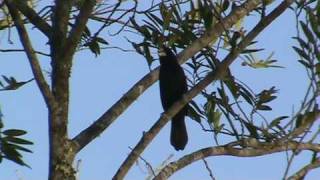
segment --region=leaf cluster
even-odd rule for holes
[[[21,152],[25,152],[32,153],[32,151],[25,146],[31,145],[34,143],[22,137],[20,137],[28,133],[27,132],[23,130],[19,129],[8,129],[4,130],[4,126],[2,118],[3,116],[0,110],[0,159],[0,163],[5,159],[12,161],[20,165],[25,166],[31,168],[23,161]]]

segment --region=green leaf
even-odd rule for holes
[[[239,84],[240,88],[239,93],[249,104],[254,105],[254,98],[252,94],[251,94],[249,90],[247,90],[245,86],[244,88],[243,86]]]
[[[302,60],[298,60],[299,64],[300,63],[304,66],[309,69],[313,68],[312,67],[309,63],[309,62]]]
[[[316,12],[317,17],[320,17],[320,1],[318,1],[316,7],[315,6]]]
[[[309,50],[310,47],[309,46],[304,40],[298,37],[294,37],[293,39],[296,39],[299,43],[301,47]]]
[[[303,50],[297,47],[293,46],[293,48],[300,56],[306,60],[310,60],[309,54],[308,56],[307,53]]]
[[[302,124],[303,119],[303,115],[302,114],[298,114],[296,119],[295,128],[299,128]]]
[[[88,37],[92,36],[91,35],[90,29],[86,26],[83,32],[83,36]]]
[[[201,123],[201,117],[202,117],[200,113],[197,113],[200,111],[195,110],[197,109],[193,107],[193,105],[191,106],[190,104],[188,107],[188,112],[187,110],[188,114],[187,112],[188,117],[189,117],[199,123]]]
[[[316,73],[316,74],[320,75],[320,63],[318,63],[315,65]]]
[[[179,23],[182,22],[182,18],[181,18],[180,14],[177,9],[176,6],[172,5],[171,4],[171,8],[173,13],[174,20],[175,20],[177,24],[181,24]]]
[[[25,152],[32,153],[32,151],[26,148],[19,145],[7,143],[7,145],[12,147],[13,148],[17,150],[20,150]]]
[[[265,50],[262,48],[260,49],[246,49],[241,52],[241,54],[252,53],[261,51]]]
[[[213,8],[209,7],[209,4],[207,4],[207,1],[203,1],[206,3],[202,4],[201,2],[201,6],[199,3],[199,9],[201,18],[204,20],[204,24],[206,29],[210,29],[212,24],[214,15],[213,16],[212,9]]]
[[[136,30],[140,32],[140,27],[137,23],[134,18],[131,17],[130,20],[131,24],[133,25]]]
[[[260,101],[259,102],[263,103],[267,103],[277,98],[277,96],[262,96],[261,98],[260,96]]]
[[[163,27],[163,21],[157,16],[151,13],[146,13],[147,17],[156,25],[161,25],[159,26]]]
[[[10,77],[11,84],[17,84],[18,83],[14,77]]]
[[[207,116],[209,124],[210,123],[212,123],[214,121],[213,116],[214,118],[213,112],[214,114],[216,104],[213,98],[209,97],[207,97],[207,102],[206,102],[204,107],[205,113],[206,117]]]
[[[1,119],[2,118],[1,115],[2,115],[0,111],[0,129],[4,127],[4,125]]]
[[[141,55],[145,55],[144,54],[142,51],[140,44],[137,44],[133,42],[130,42],[135,50],[136,50],[137,53]]]
[[[144,25],[144,26],[149,28],[153,33],[155,32],[159,32],[158,28],[159,29],[160,28],[156,26],[149,22],[145,20],[142,21],[147,25]]]
[[[300,24],[303,31],[306,36],[311,43],[314,44],[316,42],[312,32],[311,31],[306,24],[302,21],[300,21]]]
[[[96,37],[96,41],[103,44],[108,45],[110,44],[104,39],[100,37]]]
[[[222,100],[223,105],[228,105],[229,99],[227,95],[225,94],[224,90],[223,90],[219,88],[217,89],[220,96]]]
[[[258,139],[259,137],[259,135],[257,131],[257,127],[250,123],[244,122],[244,124],[249,132],[251,136],[252,137]]]
[[[235,98],[238,98],[240,94],[239,93],[239,89],[240,89],[237,83],[235,82],[233,77],[231,77],[226,80],[224,80],[224,82],[227,86],[230,91]]]
[[[162,3],[160,6],[160,13],[162,17],[163,21],[163,26],[162,26],[164,30],[167,30],[170,24],[170,23],[172,16],[172,10],[169,10],[168,7],[167,7]]]
[[[143,46],[144,54],[147,61],[149,67],[151,67],[151,63],[153,62],[153,57],[152,57],[147,43],[144,43]]]
[[[5,144],[4,144],[1,149],[1,150],[5,156],[3,157],[14,162],[20,165],[26,166],[30,168],[30,166],[29,166],[25,163],[24,162],[21,158],[22,156],[16,149],[10,146],[8,146]]]
[[[95,40],[91,41],[88,45],[88,46],[91,52],[93,52],[97,58],[97,54],[98,56],[100,53],[100,47],[99,43]]]
[[[317,153],[319,152],[313,151],[311,162],[311,163],[315,163],[317,159]]]
[[[2,133],[8,136],[20,136],[26,134],[27,132],[23,130],[17,129],[9,129],[2,132]]]
[[[271,122],[268,127],[269,128],[271,128],[275,126],[279,125],[282,120],[288,118],[288,116],[281,116],[279,117],[278,117]]]
[[[212,122],[214,126],[214,129],[217,130],[220,128],[220,122],[222,113],[217,109],[218,110],[214,111],[213,116],[213,122]]]
[[[270,111],[272,110],[272,108],[266,105],[257,105],[257,110]]]
[[[11,84],[11,80],[7,77],[3,75],[2,74],[3,79],[7,82],[5,83]]]
[[[146,27],[145,25],[140,28],[140,32],[147,40],[151,40],[150,39],[152,36],[149,31],[147,25]]]
[[[314,15],[312,11],[308,11],[309,18],[310,20],[310,24],[313,31],[316,35],[319,40],[320,37],[320,21],[319,23],[320,19],[319,16]]]
[[[20,138],[16,138],[11,136],[7,136],[3,138],[4,140],[10,142],[18,144],[22,144],[31,145],[33,144],[33,142]]]
[[[227,10],[230,4],[229,0],[224,0],[222,4],[222,8],[221,11],[223,12]]]

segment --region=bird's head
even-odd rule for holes
[[[164,46],[160,46],[158,50],[159,58],[160,58],[160,62],[161,64],[164,63],[170,63],[166,61],[177,62],[177,60],[175,54],[170,50],[171,49],[167,47],[163,45]]]

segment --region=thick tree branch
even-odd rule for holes
[[[32,46],[26,30],[21,19],[18,11],[12,0],[5,0],[5,2],[13,19],[20,38],[20,40],[24,48],[26,54],[28,58],[33,74],[39,88],[49,109],[56,107],[56,102],[53,96],[49,86],[45,80],[45,79],[42,73],[40,65],[39,65],[37,56]]]
[[[51,26],[43,19],[39,16],[37,12],[36,12],[30,7],[29,7],[27,3],[29,1],[21,0],[16,0],[12,2],[25,17],[27,17],[30,22],[44,34],[50,39],[51,37]]]
[[[68,27],[70,12],[72,5],[72,0],[55,0],[55,5],[53,9],[52,22],[52,38],[50,39],[51,51],[53,62],[53,63],[57,63],[54,61],[56,61],[60,60],[61,52],[65,52],[64,51],[66,40],[68,29]]]
[[[148,88],[158,79],[159,68],[155,69],[146,75],[139,81],[120,99],[109,109],[100,117],[92,124],[73,139],[73,140],[77,145],[76,149],[79,151],[94,139],[106,129],[109,125],[113,123],[118,116],[122,113]],[[259,5],[262,2],[259,0],[249,0],[231,12],[228,16],[224,18],[201,37],[198,39],[190,46],[184,50],[178,55],[178,59],[181,64],[191,57],[200,50],[206,46],[212,41],[220,36],[225,30],[230,28],[242,18]]]
[[[49,180],[56,180],[67,179],[74,180],[75,176],[72,164],[75,153],[71,147],[68,137],[67,129],[68,125],[69,105],[69,88],[70,84],[69,81],[72,64],[72,56],[65,56],[66,52],[66,41],[68,32],[68,28],[73,0],[54,0],[55,4],[52,17],[52,38],[50,39],[51,61],[52,71],[51,75],[52,79],[52,92],[59,106],[51,111],[49,114]]]
[[[123,163],[118,170],[116,174],[113,178],[114,180],[123,179],[126,174],[142,152],[169,120],[173,115],[174,115],[202,90],[206,87],[213,81],[223,78],[227,73],[228,68],[231,64],[242,51],[253,41],[256,36],[281,14],[286,10],[293,1],[286,0],[281,4],[267,16],[260,21],[243,39],[239,44],[232,52],[228,54],[224,60],[219,64],[214,72],[210,72],[207,76],[196,85],[184,95],[183,99],[179,100],[167,111],[163,114],[157,122],[151,127],[149,131],[145,133],[139,142],[131,152]]]
[[[68,57],[73,55],[79,42],[87,23],[90,16],[96,3],[96,0],[86,0],[81,7],[78,16],[76,17],[75,24],[71,31],[69,36],[67,39],[66,44],[66,48],[65,52],[66,52],[65,56],[67,56]]]
[[[250,147],[244,148],[239,148],[228,145],[214,147],[210,147],[199,150],[183,157],[176,161],[171,163],[164,167],[154,179],[155,180],[159,180],[168,179],[172,174],[185,167],[197,161],[210,156],[220,156],[224,155],[224,156],[249,157],[261,156],[264,155],[291,150],[310,150],[320,152],[320,144],[302,143],[294,141],[290,141],[292,142],[288,142],[276,144],[261,143],[255,142],[247,144]]]
[[[301,169],[295,173],[295,174],[288,178],[288,180],[300,180],[304,178],[307,174],[308,172],[312,170],[320,167],[320,158],[317,158],[316,160],[309,164],[305,166]]]

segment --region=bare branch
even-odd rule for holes
[[[118,116],[122,113],[148,88],[158,79],[159,68],[155,69],[146,75],[139,81],[120,99],[109,109],[91,125],[76,136],[73,140],[78,147],[75,148],[79,151],[94,139],[106,129],[109,125],[113,123]],[[241,6],[237,8],[226,17],[220,22],[215,25],[211,30],[207,32],[201,37],[194,42],[194,43],[184,50],[178,55],[178,59],[180,63],[184,63],[188,59],[200,50],[206,46],[213,40],[217,38],[223,33],[225,28],[230,28],[242,18],[259,5],[262,2],[258,0],[249,0]]]
[[[23,24],[23,22],[16,7],[12,2],[12,0],[5,0],[5,2],[13,19],[21,41],[24,48],[30,64],[34,77],[41,92],[49,109],[56,107],[56,102],[44,77],[41,70],[36,53],[32,47],[31,43],[26,30]]]
[[[0,52],[25,52],[25,50],[23,49],[0,49]],[[39,51],[37,51],[35,50],[34,52],[41,55],[49,57],[51,57],[50,54]]]
[[[268,154],[290,150],[305,150],[320,151],[320,144],[300,143],[293,141],[290,142],[287,142],[276,145],[267,145],[267,143],[263,143],[263,145],[258,143],[256,144],[252,144],[254,148],[249,147],[242,149],[230,146],[230,144],[224,145],[225,146],[210,147],[202,149],[187,155],[174,162],[172,162],[161,170],[161,171],[153,180],[160,180],[167,179],[174,173],[190,164],[207,157],[212,156],[221,156],[223,155],[241,157],[251,157],[260,156]]]
[[[15,5],[22,14],[29,19],[30,22],[35,26],[50,39],[51,35],[51,26],[43,19],[39,16],[37,12],[35,12],[32,8],[28,6],[27,1],[23,0],[20,0],[16,1],[11,2],[15,4]]]
[[[309,164],[305,166],[301,169],[288,178],[288,180],[300,180],[307,175],[308,172],[316,168],[319,168],[320,166],[320,158],[317,158],[316,160]]]

